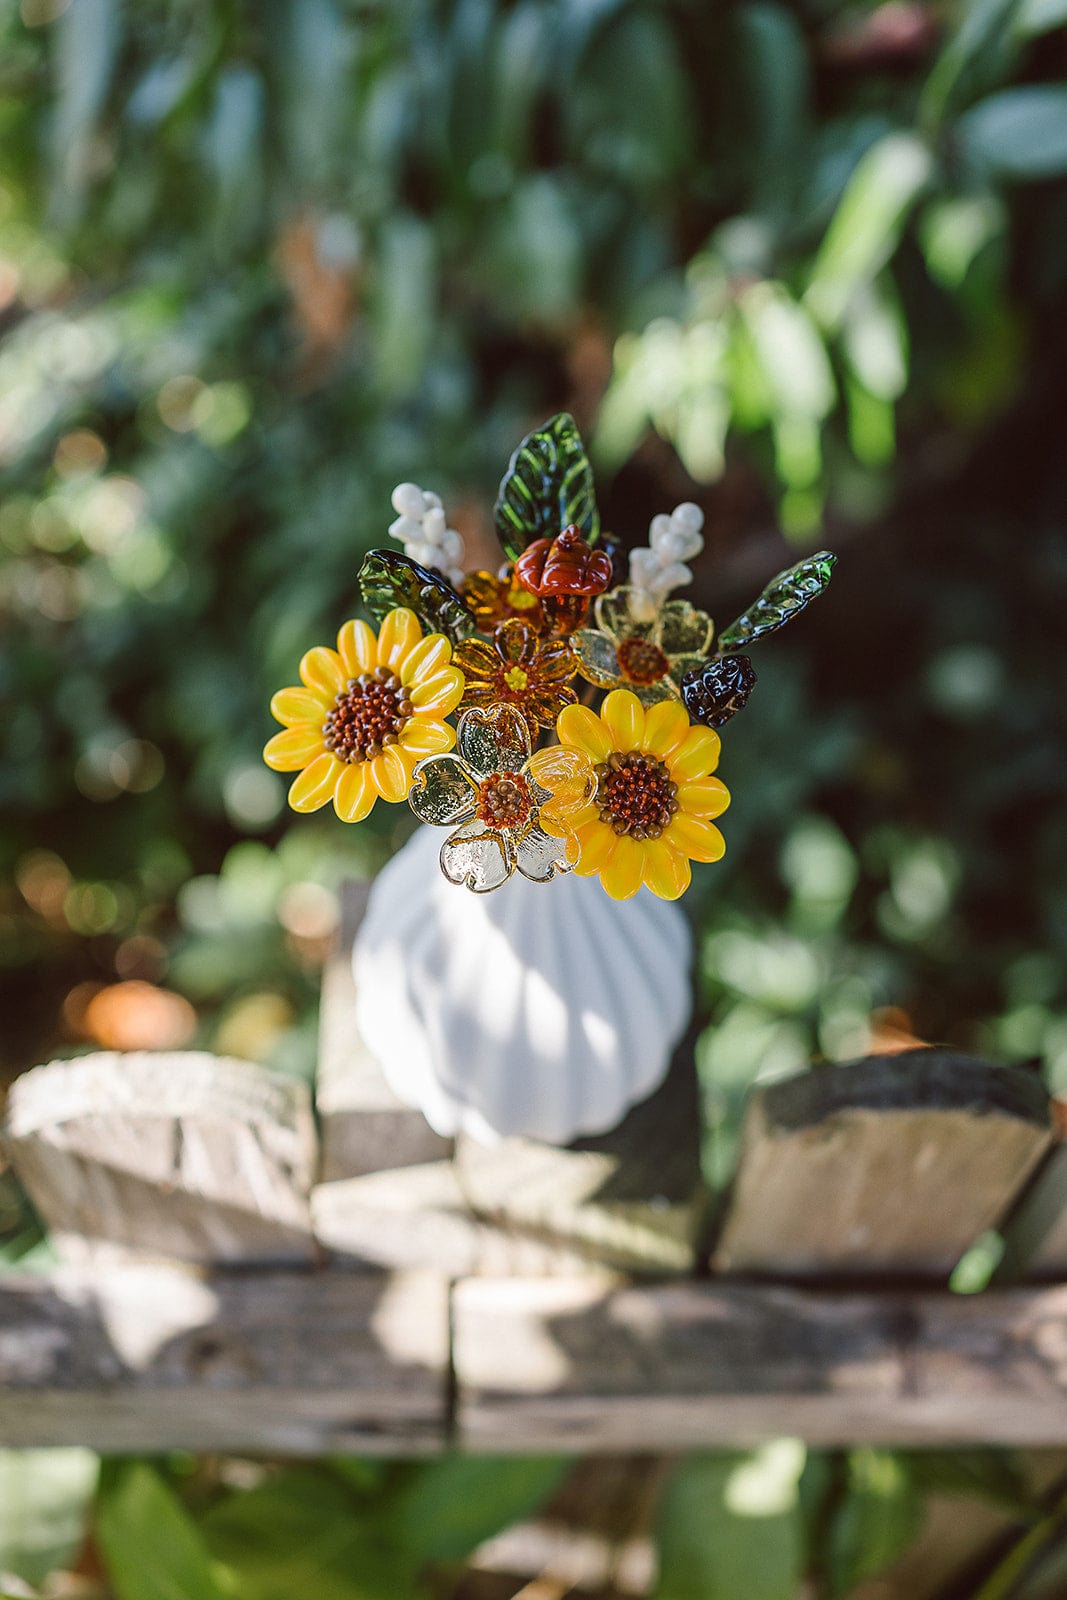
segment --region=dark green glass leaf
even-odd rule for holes
[[[400,552],[391,550],[373,550],[366,555],[359,571],[359,582],[364,602],[371,614],[379,624],[390,610],[403,606],[411,608],[427,632],[442,632],[455,642],[476,632],[476,622],[459,594],[442,575],[422,566]]]
[[[501,484],[494,512],[496,529],[507,556],[514,561],[532,541],[544,537],[554,539],[566,526],[577,525],[588,543],[594,543],[600,531],[591,467],[578,428],[569,413],[560,413],[526,436],[514,452]]]
[[[721,652],[730,651],[766,636],[782,627],[824,591],[828,585],[837,557],[829,551],[821,551],[780,574],[768,585],[752,606],[720,634],[717,645]]]

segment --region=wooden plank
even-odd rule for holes
[[[996,1066],[948,1051],[925,1049],[818,1070],[758,1090],[748,1107],[738,1176],[712,1264],[720,1272],[781,1278],[921,1278],[943,1282],[974,1239],[999,1221],[1049,1147],[1048,1095],[1036,1074],[1022,1068]]]
[[[456,1287],[453,1309],[458,1443],[471,1450],[670,1450],[744,1446],[789,1434],[818,1445],[992,1443],[1057,1444],[1067,1435],[1067,1289],[1001,1291],[971,1298],[925,1291],[868,1293],[692,1282],[605,1290],[580,1281],[468,1281]]]
[[[1004,1254],[997,1273],[997,1281],[1061,1281],[1067,1278],[1067,1096],[1052,1096],[1051,1113],[1056,1141],[1044,1163],[1003,1225]]]
[[[309,1092],[305,1085],[245,1061],[197,1052],[171,1053],[97,1053],[37,1068],[17,1079],[10,1092],[3,1136],[12,1164],[63,1255],[81,1259],[101,1246],[201,1262],[308,1261],[313,1255],[308,1197],[317,1159]]]
[[[448,1324],[447,1284],[435,1274],[272,1273],[202,1276],[174,1267],[128,1266],[108,1271],[62,1270],[48,1277],[24,1275],[0,1278],[0,1446],[84,1445],[104,1451],[187,1449],[309,1454],[342,1451],[406,1454],[443,1447],[447,1420]]]
[[[506,1139],[488,1147],[465,1137],[454,1144],[433,1133],[419,1112],[400,1105],[357,1033],[350,950],[366,900],[366,886],[348,884],[342,892],[342,929],[338,950],[325,975],[321,1016],[321,1056],[316,1098],[322,1141],[322,1180],[311,1197],[316,1238],[340,1260],[387,1265],[433,1265],[452,1274],[663,1273],[687,1272],[695,1265],[695,1238],[704,1214],[699,1171],[699,1123],[692,1036],[677,1050],[667,1082],[610,1133],[560,1148],[525,1139]]]
[[[341,922],[337,945],[324,970],[320,1016],[320,1045],[315,1094],[321,1141],[320,1183],[344,1180],[370,1173],[439,1161],[451,1155],[451,1143],[434,1132],[419,1112],[402,1104],[390,1090],[375,1060],[362,1041],[355,1020],[355,986],[352,971],[352,944],[366,908],[369,884],[345,883],[341,895]]]
[[[705,1202],[700,1182],[699,1114],[692,1040],[688,1038],[676,1052],[665,1082],[652,1096],[632,1109],[615,1130],[559,1148],[515,1137],[488,1147],[466,1137],[457,1141],[455,1161],[462,1189],[472,1210],[519,1236],[533,1232],[571,1246],[589,1261],[632,1273],[687,1273],[695,1265],[695,1243]]]

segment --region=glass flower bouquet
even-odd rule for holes
[[[391,534],[402,548],[371,551],[358,574],[365,607],[376,623],[345,621],[333,648],[312,648],[300,662],[300,685],[278,691],[270,707],[284,728],[266,745],[265,758],[275,770],[296,772],[289,803],[305,813],[332,803],[342,821],[359,822],[381,801],[406,802],[425,824],[376,880],[355,949],[358,1028],[397,1097],[419,1107],[437,1132],[489,1139],[516,1133],[555,1143],[608,1129],[661,1081],[690,1013],[688,923],[674,904],[690,884],[692,862],[714,862],[726,848],[715,820],[728,808],[729,792],[716,775],[720,727],[745,705],[756,678],[745,648],[785,624],[826,587],[835,558],[823,551],[778,576],[746,612],[716,637],[710,617],[673,592],[691,581],[690,561],[702,550],[702,512],[689,502],[652,519],[647,545],[630,551],[625,575],[618,542],[601,534],[591,471],[574,419],[561,413],[521,441],[502,480],[494,517],[507,562],[496,572],[462,573],[463,546],[438,497],[406,482],[394,490]],[[526,894],[520,880],[557,884],[551,895]]]
[[[502,481],[494,518],[508,562],[496,573],[461,574],[463,547],[437,496],[406,482],[394,490],[391,534],[405,548],[370,552],[358,577],[366,608],[379,624],[377,634],[365,621],[345,621],[334,648],[316,646],[300,662],[301,686],[279,690],[270,709],[285,728],[266,744],[265,760],[278,771],[299,771],[288,798],[297,811],[313,811],[331,802],[345,823],[363,820],[378,801],[407,802],[421,820],[450,830],[439,855],[445,878],[480,893],[496,889],[516,871],[537,883],[569,871],[597,877],[613,899],[629,899],[644,885],[662,899],[676,899],[689,887],[692,861],[715,862],[726,849],[715,820],[729,805],[728,790],[714,774],[719,754],[718,728],[745,705],[756,678],[744,646],[782,626],[826,587],[835,557],[823,551],[782,574],[716,639],[710,616],[671,593],[692,581],[689,561],[702,550],[703,513],[689,502],[651,520],[648,544],[629,553],[629,582],[621,581],[619,546],[601,534],[590,465],[573,419],[562,413],[522,440]]]

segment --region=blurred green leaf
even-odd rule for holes
[[[657,1518],[659,1573],[654,1600],[760,1600],[793,1600],[804,1566],[804,1536],[799,1497],[799,1484],[806,1453],[799,1441],[781,1440],[746,1454],[717,1453],[695,1456],[678,1466],[667,1483]]]
[[[414,1600],[419,1592],[415,1579],[417,1561],[412,1553],[394,1544],[375,1509],[359,1506],[346,1487],[317,1468],[288,1470],[249,1490],[235,1491],[207,1512],[202,1521],[203,1536],[214,1560],[225,1573],[229,1589],[243,1600],[290,1600],[305,1593],[319,1600]]]
[[[1005,90],[984,100],[966,112],[959,120],[958,136],[969,161],[980,170],[1005,178],[1021,181],[1046,179],[1067,172],[1067,87],[1030,85]]]
[[[397,1493],[390,1497],[383,1514],[382,1531],[417,1564],[432,1561],[449,1562],[463,1559],[488,1538],[537,1511],[559,1486],[573,1464],[567,1457],[486,1457],[451,1455],[419,1466]]]
[[[905,1457],[887,1450],[864,1448],[849,1451],[846,1497],[835,1513],[830,1530],[827,1563],[832,1595],[847,1595],[858,1584],[882,1571],[908,1544],[918,1530],[921,1504]]]
[[[53,209],[60,224],[69,225],[78,219],[94,168],[93,155],[94,133],[110,88],[122,39],[122,15],[117,0],[74,0],[59,11],[55,23],[54,61],[56,100],[53,127],[54,170]]]
[[[879,274],[894,250],[911,207],[930,180],[933,161],[925,144],[913,134],[895,133],[879,141],[864,156],[854,171],[812,266],[806,300],[816,318],[827,328],[837,327],[845,313],[852,293]]]
[[[97,1508],[94,1535],[118,1600],[224,1600],[224,1591],[200,1531],[184,1507],[156,1470],[145,1462],[116,1463],[104,1476]]]
[[[51,1573],[74,1561],[84,1540],[90,1503],[96,1487],[99,1462],[95,1454],[83,1449],[45,1449],[41,1450],[0,1450],[0,1573],[9,1573],[35,1585],[43,1584]]]

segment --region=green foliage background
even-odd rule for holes
[[[1067,7],[1062,0],[964,0],[896,5],[685,0],[217,0],[0,0],[0,922],[5,1072],[86,1043],[77,997],[131,978],[164,984],[192,1004],[199,1041],[305,1075],[313,1067],[316,971],[338,881],[381,862],[406,828],[381,807],[363,828],[285,815],[283,784],[260,763],[269,694],[350,611],[361,553],[384,538],[392,484],[409,478],[437,489],[485,561],[495,482],[521,433],[559,408],[575,412],[593,451],[605,526],[640,543],[651,514],[693,497],[709,517],[697,595],[724,622],[777,570],[821,543],[842,557],[828,598],[760,652],[754,701],[724,738],[729,854],[688,897],[699,931],[709,1026],[700,1046],[710,1180],[728,1180],[742,1096],[754,1080],[857,1054],[886,1026],[1008,1058],[1038,1058],[1053,1087],[1067,1086],[1067,742],[1063,620],[1067,597],[1067,468],[1062,449],[1067,268]],[[756,1465],[781,1522],[762,1593],[783,1595],[802,1569],[836,1595],[911,1536],[918,1480],[902,1457],[807,1458],[787,1451]],[[149,1593],[123,1577],[122,1530],[147,1511],[173,1534],[187,1594],[214,1593],[254,1510],[206,1510],[207,1556],[186,1529],[181,1471],[132,1466],[106,1479],[96,1532],[117,1596]],[[729,1592],[715,1572],[739,1525],[728,1509],[736,1463],[715,1457],[686,1467],[665,1498],[663,1599]],[[11,1256],[34,1237],[15,1201],[0,1196]],[[881,1493],[897,1508],[886,1545],[863,1532]],[[272,1594],[270,1574],[242,1570],[242,1594]],[[391,1496],[371,1471],[341,1494]],[[828,1502],[810,1484],[825,1471],[836,1486]],[[378,1593],[369,1576],[336,1594]]]

